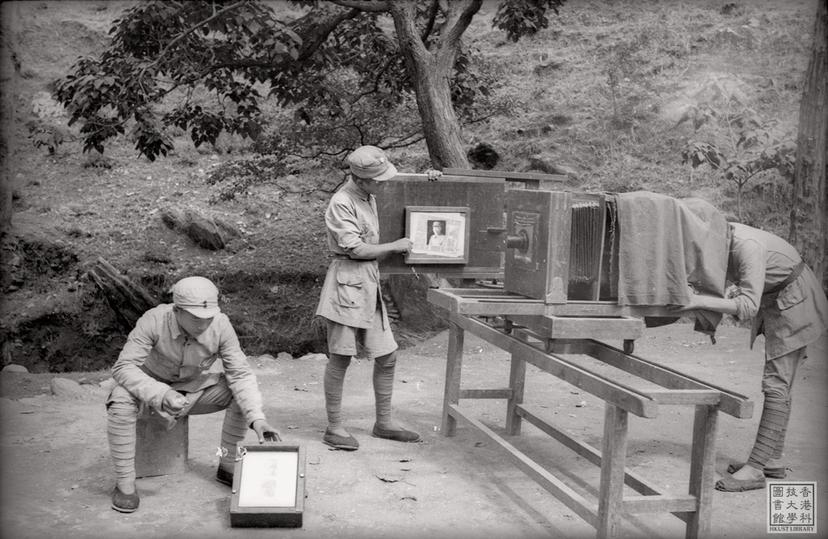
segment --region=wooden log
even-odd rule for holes
[[[103,293],[107,302],[115,313],[119,322],[125,330],[131,330],[139,318],[149,309],[160,303],[143,287],[122,274],[107,261],[99,256],[96,263],[86,272]]]

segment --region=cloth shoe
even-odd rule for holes
[[[138,509],[140,500],[137,490],[131,494],[124,494],[116,484],[112,494],[111,508],[115,510],[124,513],[132,513]]]
[[[232,487],[233,484],[234,474],[225,470],[219,466],[217,470],[216,477],[217,481],[226,485]]]
[[[372,432],[373,436],[380,438],[403,442],[417,442],[421,439],[418,433],[401,428],[397,430],[383,429],[375,424]]]
[[[771,467],[765,466],[763,469],[764,476],[767,478],[778,479],[782,479],[786,478],[787,472],[786,474],[787,468],[783,466],[777,467]],[[727,472],[731,474],[735,473],[745,465],[745,463],[732,463],[727,467]]]
[[[752,479],[742,480],[734,478],[731,474],[727,474],[715,483],[715,489],[720,491],[729,492],[740,492],[765,488],[766,482],[765,478],[759,479]]]
[[[359,443],[351,434],[346,437],[337,435],[333,433],[327,428],[323,438],[323,443],[337,449],[349,451],[356,451],[359,447]]]

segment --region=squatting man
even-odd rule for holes
[[[158,416],[156,420],[167,421],[170,426],[179,418],[189,415],[207,414],[225,410],[220,442],[221,454],[216,479],[224,484],[232,485],[237,443],[243,440],[249,427],[255,432],[259,442],[280,440],[279,434],[267,421],[262,409],[262,398],[254,375],[241,348],[236,334],[227,316],[219,311],[217,287],[205,277],[194,276],[181,279],[172,288],[173,303],[160,305],[149,310],[138,320],[112,369],[112,375],[116,383],[106,401],[108,440],[116,477],[116,484],[112,494],[112,509],[126,513],[134,512],[139,506],[139,495],[135,487],[136,474],[135,467],[136,427],[138,417]]]

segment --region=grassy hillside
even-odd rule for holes
[[[223,162],[246,156],[244,142],[224,137],[215,147],[197,148],[181,137],[172,155],[153,163],[139,157],[127,139],[97,157],[81,153],[77,135],[48,97],[51,85],[79,57],[101,49],[111,22],[129,2],[11,2],[3,4],[3,91],[7,106],[5,129],[9,153],[5,166],[15,189],[13,229],[4,241],[2,285],[5,299],[0,318],[4,363],[17,362],[39,371],[97,369],[112,362],[125,336],[85,271],[100,256],[159,296],[179,277],[197,272],[217,280],[224,293],[224,307],[233,320],[248,353],[306,352],[322,346],[313,336],[311,317],[327,262],[321,213],[342,172],[316,167],[254,186],[234,200],[215,202],[224,186],[207,184],[210,171]],[[712,171],[681,165],[681,152],[691,138],[727,144],[729,132],[711,123],[694,132],[692,122],[678,122],[689,109],[706,105],[720,111],[752,110],[794,139],[803,77],[811,43],[815,1],[613,1],[569,0],[549,27],[534,37],[514,44],[490,26],[495,4],[487,3],[466,36],[498,79],[497,95],[510,104],[505,114],[466,127],[463,136],[469,147],[485,141],[502,156],[496,170],[569,170],[569,188],[608,191],[653,190],[677,196],[701,196],[729,212],[736,212],[736,189]],[[744,220],[786,235],[789,186],[776,172],[754,177],[745,190]],[[196,209],[233,225],[241,232],[223,251],[205,251],[164,225],[160,216],[167,208]],[[63,126],[64,141],[53,155],[31,143],[29,127],[34,120]],[[429,164],[423,145],[392,153],[399,170],[421,170]],[[401,327],[404,336],[417,332]]]

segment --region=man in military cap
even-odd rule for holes
[[[316,314],[326,319],[329,357],[324,376],[325,401],[328,425],[323,438],[324,443],[338,449],[357,450],[359,442],[344,428],[341,409],[345,373],[359,345],[366,357],[373,358],[373,386],[375,397],[376,420],[372,430],[373,436],[403,442],[420,441],[420,435],[399,425],[391,416],[391,408],[397,344],[391,330],[380,288],[380,277],[377,259],[391,254],[408,252],[413,244],[409,238],[401,238],[393,242],[381,244],[375,196],[380,184],[396,175],[397,171],[382,149],[374,146],[362,146],[353,151],[347,158],[351,177],[332,197],[325,214],[328,244],[333,257],[326,276]],[[441,176],[441,172],[432,170],[427,172],[429,181]]]
[[[216,480],[232,486],[234,461],[237,443],[243,440],[249,427],[255,432],[259,442],[280,440],[278,432],[268,424],[262,409],[262,399],[256,380],[228,317],[219,311],[217,287],[207,278],[194,276],[181,279],[172,288],[173,303],[160,305],[149,310],[138,320],[112,369],[113,378],[117,383],[107,398],[108,439],[116,477],[116,485],[112,494],[112,509],[127,513],[135,511],[139,504],[139,496],[135,488],[136,423],[139,416],[156,414],[172,422],[186,415],[206,414],[226,410],[221,435],[221,454]]]

